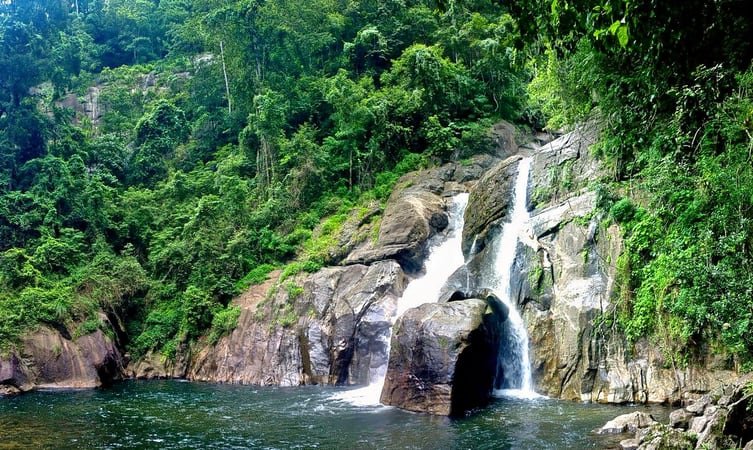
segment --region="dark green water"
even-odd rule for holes
[[[393,408],[357,407],[330,398],[338,389],[317,387],[271,388],[162,381],[126,382],[104,390],[36,392],[12,398],[0,399],[0,448],[252,448],[279,449],[302,448],[341,449],[379,448],[425,449],[563,449],[607,448],[616,444],[589,432],[617,415],[637,410],[633,408],[598,405],[585,405],[547,399],[531,400],[499,399],[490,407],[464,419],[448,419],[408,413]],[[655,408],[648,411],[657,416],[666,416],[666,409]]]

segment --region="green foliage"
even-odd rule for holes
[[[208,338],[211,344],[216,344],[221,337],[230,333],[236,326],[241,313],[240,307],[236,305],[228,305],[227,307],[215,313],[212,323]]]
[[[601,196],[600,207],[624,232],[625,251],[617,261],[618,322],[631,340],[648,337],[662,346],[674,362],[687,360],[703,347],[712,346],[734,356],[740,367],[750,363],[753,353],[753,343],[743,330],[749,328],[753,311],[751,296],[751,205],[753,180],[751,172],[751,63],[753,46],[730,27],[747,32],[753,29],[753,20],[738,3],[692,1],[679,4],[648,4],[621,1],[541,1],[535,2],[512,1],[509,6],[531,58],[530,69],[535,76],[529,87],[529,115],[556,129],[587,119],[601,126],[600,141],[593,151],[609,167],[614,191],[620,195]],[[548,187],[533,199],[557,195],[554,188]]]
[[[236,283],[236,290],[239,292],[243,291],[252,285],[260,284],[267,280],[270,273],[277,268],[271,264],[261,264],[250,271]]]
[[[284,328],[288,328],[294,325],[298,322],[298,316],[293,308],[290,303],[286,303],[281,309],[278,313],[275,322],[280,326]]]
[[[321,264],[311,260],[305,261],[298,261],[292,262],[286,265],[281,272],[280,281],[281,282],[289,278],[302,272],[313,273],[319,270],[322,266]]]
[[[609,211],[609,217],[618,223],[625,224],[629,223],[636,215],[637,211],[635,205],[627,198],[623,198],[613,204]]]
[[[240,311],[230,306],[232,297],[281,266],[283,281],[302,271],[314,272],[341,259],[340,233],[356,219],[379,235],[379,204],[388,198],[401,175],[439,162],[487,151],[489,125],[500,118],[517,119],[526,75],[516,44],[518,28],[504,6],[485,2],[460,2],[451,7],[433,2],[384,2],[317,0],[294,5],[284,1],[125,0],[65,2],[32,0],[0,3],[0,340],[10,343],[42,322],[65,327],[78,335],[101,328],[100,311],[123,317],[130,342],[127,349],[138,357],[154,350],[172,358],[206,334],[212,342],[232,329]],[[290,305],[277,316],[285,327],[296,323],[298,312]],[[300,295],[299,287],[287,284],[289,297]]]

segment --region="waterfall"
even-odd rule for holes
[[[437,235],[429,242],[428,256],[424,264],[425,268],[424,274],[410,282],[403,293],[397,304],[397,311],[391,318],[391,325],[407,310],[424,304],[438,301],[441,288],[447,280],[464,262],[464,258],[461,248],[462,232],[464,224],[464,214],[469,196],[466,192],[457,195],[452,198],[449,210],[449,223],[445,233]],[[346,401],[357,406],[379,405],[388,366],[388,362],[370,371],[371,382],[368,386],[335,394],[333,399]],[[392,326],[386,336],[386,348],[389,355]]]
[[[530,215],[526,207],[528,182],[531,163],[531,158],[525,158],[520,161],[513,192],[513,208],[509,222],[504,224],[502,230],[493,243],[494,262],[492,279],[488,281],[490,286],[509,309],[509,315],[505,323],[500,350],[500,365],[501,373],[497,373],[497,394],[528,398],[539,396],[533,391],[532,382],[528,334],[524,323],[511,292],[511,275],[519,241],[529,237],[521,235],[526,231]]]

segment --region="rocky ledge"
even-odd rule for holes
[[[633,413],[617,417],[598,430],[597,433],[634,433],[633,437],[626,438],[619,443],[623,450],[693,449],[704,450],[730,449],[741,448],[747,450],[753,449],[753,375],[746,375],[730,385],[718,387],[711,392],[691,400],[682,408],[675,410],[670,414],[668,424],[658,423],[645,413]]]
[[[66,332],[43,326],[24,338],[18,350],[0,359],[0,395],[11,395],[31,390],[35,388],[58,389],[92,388],[110,384],[123,376],[122,357],[114,342],[100,330],[73,340]]]

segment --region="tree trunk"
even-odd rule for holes
[[[220,41],[221,59],[222,65],[226,92],[228,107],[228,113],[232,115],[232,104],[229,85],[228,76],[225,62],[223,40]]]

